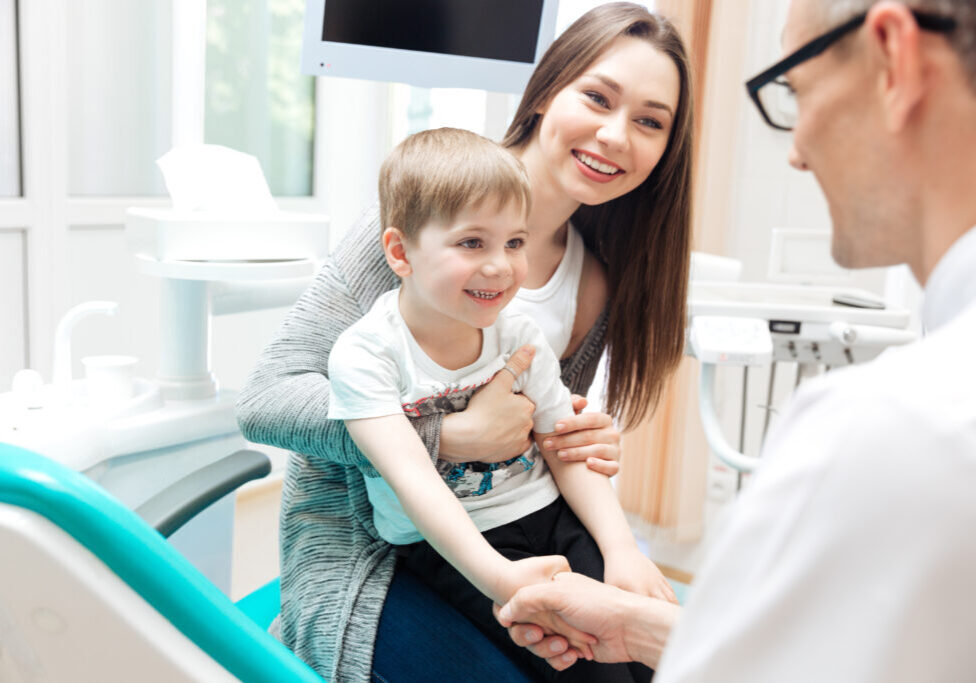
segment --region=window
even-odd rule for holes
[[[481,134],[485,134],[485,113],[486,91],[446,88],[421,88],[400,84],[394,84],[392,102],[394,142],[398,142],[411,134],[424,130],[442,127],[462,128]]]
[[[87,0],[63,4],[67,28],[67,98],[66,102],[69,149],[67,176],[69,194],[79,196],[141,196],[166,195],[162,177],[153,162],[172,147],[172,1],[146,3],[127,0]]]
[[[206,36],[205,142],[226,146],[255,156],[259,159],[273,196],[307,196],[312,194],[313,178],[315,79],[299,73],[304,7],[303,0],[208,0]]]
[[[21,182],[21,167],[18,65],[17,16],[15,0],[0,0],[0,150],[4,150],[0,155],[0,197],[16,197],[22,195]]]

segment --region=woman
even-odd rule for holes
[[[529,275],[516,305],[539,321],[562,362],[562,379],[575,393],[586,393],[604,346],[609,346],[608,410],[629,425],[652,409],[664,381],[682,354],[690,228],[691,103],[687,59],[674,27],[636,5],[616,2],[587,12],[553,43],[535,71],[503,144],[526,165],[534,193],[527,248]],[[395,551],[376,537],[361,475],[376,475],[339,423],[325,421],[329,397],[326,364],[333,340],[397,282],[383,260],[375,207],[352,228],[284,321],[242,391],[237,414],[245,437],[293,451],[282,496],[282,641],[330,680],[368,681],[376,642],[377,662],[391,652],[400,658],[383,664],[402,673],[405,659],[413,659],[429,677],[440,665],[419,646],[470,662],[471,640],[456,654],[444,642],[445,630],[465,627],[431,594],[420,600],[421,616],[401,599],[422,592],[415,578],[395,571]],[[464,412],[418,419],[413,424],[435,459],[498,462],[522,452],[528,444],[531,403],[509,391],[512,379],[500,376],[477,394]],[[571,420],[555,445],[570,459],[585,459],[595,468],[611,474],[616,468],[597,461],[616,458],[618,436],[608,415],[584,413]],[[403,643],[425,623],[433,626],[433,634]],[[295,489],[318,492],[314,497],[293,496]],[[392,579],[390,604],[383,608]],[[399,619],[416,619],[401,628]]]

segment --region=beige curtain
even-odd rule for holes
[[[657,9],[676,24],[687,46],[692,67],[695,114],[696,149],[693,214],[693,249],[719,254],[724,253],[725,219],[731,209],[729,170],[735,146],[736,115],[741,87],[740,67],[744,52],[742,47],[747,3],[727,0],[658,0]],[[698,361],[685,357],[668,384],[656,412],[650,419],[624,434],[618,493],[632,523],[647,536],[678,542],[698,540],[703,530],[708,454],[697,407]]]
[[[705,490],[707,469],[707,448],[698,422],[697,393],[698,364],[694,358],[684,358],[667,386],[654,416],[623,435],[623,454],[617,484],[618,495],[632,525],[645,537],[656,537],[675,542],[687,542],[699,539],[703,531]]]

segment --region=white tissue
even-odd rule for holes
[[[278,208],[273,198],[259,163],[255,157],[220,145],[189,145],[172,149],[156,161],[163,174],[165,183],[171,198],[173,209],[177,211],[246,214],[278,213]]]

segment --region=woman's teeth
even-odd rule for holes
[[[468,293],[477,298],[489,300],[492,300],[496,298],[501,295],[501,291],[492,292],[488,291],[474,290],[466,290]]]
[[[613,175],[622,171],[618,167],[600,162],[585,154],[580,152],[574,152],[575,157],[591,168],[599,172],[609,175]]]

